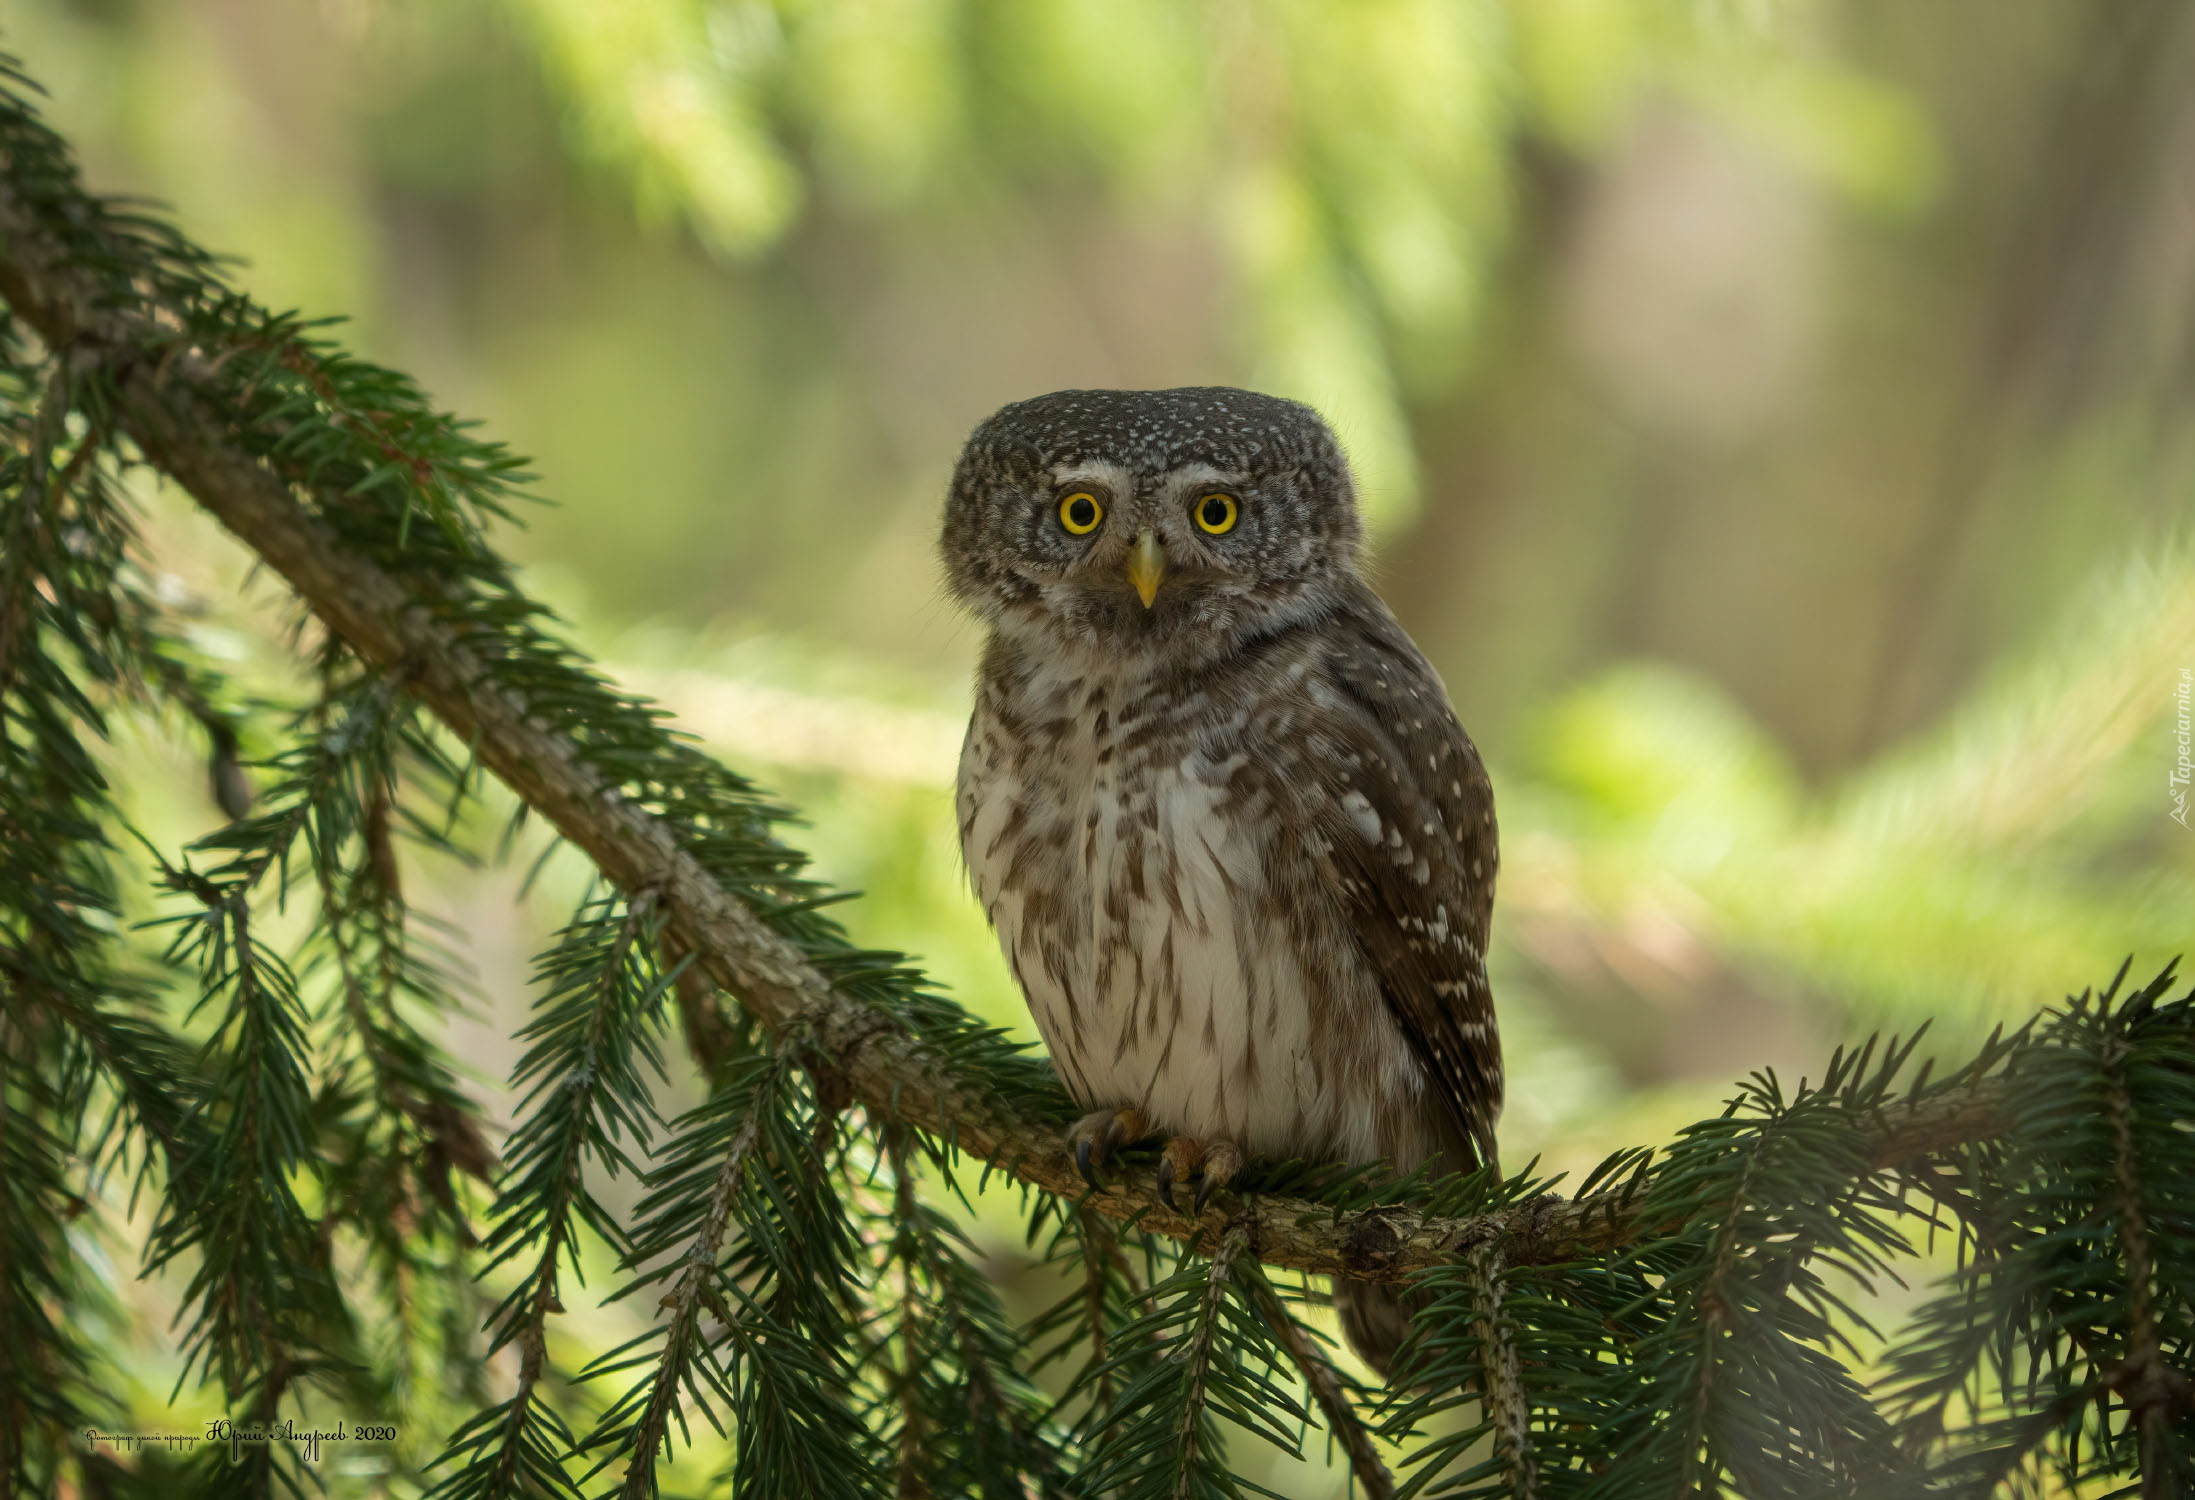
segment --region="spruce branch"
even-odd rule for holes
[[[2177,1488],[2170,1428],[2177,1407],[2187,1405],[2187,1378],[2172,1370],[2161,1347],[2156,1318],[2151,1216],[2145,1203],[2144,1180],[2131,1118],[2133,1108],[2125,1073],[2134,1048],[2114,1026],[2099,1049],[2106,1121],[2110,1132],[2113,1197],[2125,1270],[2128,1306],[2126,1353],[2108,1377],[2130,1410],[2137,1428],[2143,1500],[2166,1500]]]
[[[736,1316],[724,1301],[724,1289],[717,1285],[727,1232],[756,1153],[762,1149],[766,1116],[775,1109],[792,1059],[787,1055],[773,1060],[748,1089],[697,1224],[691,1226],[690,1243],[680,1259],[676,1280],[658,1303],[670,1316],[652,1374],[633,1389],[635,1397],[645,1391],[646,1401],[631,1415],[629,1430],[617,1433],[617,1447],[628,1463],[618,1494],[625,1500],[645,1500],[656,1493],[655,1470],[674,1418],[685,1427],[679,1392],[684,1386],[700,1397],[695,1372],[727,1397],[725,1373],[716,1368],[702,1336],[702,1318],[712,1305],[724,1308],[723,1321],[729,1325]],[[615,1411],[604,1419],[604,1430],[611,1430]]]
[[[644,1155],[656,1121],[641,1069],[661,1070],[649,1029],[664,987],[646,963],[650,931],[659,925],[650,892],[628,903],[590,895],[537,966],[543,989],[536,1018],[520,1035],[532,1043],[514,1070],[514,1083],[531,1086],[523,1104],[527,1114],[508,1142],[505,1171],[486,1244],[490,1270],[531,1250],[534,1256],[522,1279],[488,1317],[492,1350],[514,1343],[519,1350],[519,1379],[511,1398],[478,1414],[451,1437],[441,1461],[458,1464],[433,1492],[445,1500],[502,1500],[506,1497],[577,1494],[563,1462],[578,1444],[560,1414],[546,1400],[548,1318],[565,1310],[559,1293],[565,1272],[578,1273],[582,1226],[618,1246],[623,1232],[588,1189],[583,1173],[590,1162],[611,1175],[636,1170],[627,1148]]]
[[[901,1362],[893,1369],[888,1348],[880,1347],[874,1357],[884,1366],[900,1428],[891,1438],[896,1495],[902,1500],[914,1500],[929,1493],[925,1452],[929,1437],[923,1393],[925,1352],[923,1337],[928,1316],[912,1246],[899,1243],[915,1239],[921,1207],[915,1196],[914,1181],[902,1132],[887,1126],[884,1149],[893,1174],[894,1255],[898,1263],[896,1322]]]
[[[852,1304],[864,1246],[843,1205],[835,1176],[837,1117],[800,1086],[809,1069],[797,1044],[745,1058],[702,1105],[687,1114],[652,1172],[623,1263],[634,1273],[611,1301],[651,1291],[669,1320],[598,1358],[581,1377],[593,1379],[636,1368],[643,1372],[604,1414],[582,1448],[606,1450],[596,1469],[622,1456],[628,1461],[620,1494],[639,1498],[656,1494],[655,1460],[674,1422],[687,1429],[687,1400],[719,1431],[738,1434],[727,1482],[734,1493],[855,1500],[881,1468],[876,1443],[855,1417]]]
[[[1226,1234],[1232,1215],[1223,1203],[1192,1217],[1167,1210],[1146,1183],[1122,1180],[1089,1194],[1055,1120],[1008,1108],[989,1090],[972,1090],[892,1012],[852,997],[801,950],[720,883],[662,819],[620,791],[580,753],[553,706],[526,700],[424,594],[341,541],[329,524],[297,501],[289,481],[237,440],[220,370],[246,349],[172,350],[172,334],[143,313],[109,308],[11,182],[0,181],[0,291],[55,348],[83,344],[110,361],[112,417],[148,457],[293,586],[302,600],[365,662],[392,673],[529,806],[581,850],[621,889],[658,891],[675,945],[690,950],[707,976],[774,1031],[797,1027],[816,1037],[816,1051],[872,1114],[901,1121],[1057,1195],[1086,1200],[1095,1212],[1210,1249]],[[1635,1204],[1619,1199],[1538,1202],[1484,1217],[1459,1219],[1390,1206],[1336,1217],[1327,1204],[1263,1198],[1257,1255],[1268,1264],[1320,1274],[1396,1282],[1490,1238],[1504,1239],[1509,1264],[1546,1264],[1609,1251],[1653,1227],[1635,1224]],[[2002,1098],[1987,1082],[1883,1112],[1875,1155],[1884,1167],[1989,1133]],[[157,361],[130,351],[167,350]]]
[[[1476,1301],[1476,1318],[1484,1376],[1482,1400],[1493,1434],[1496,1453],[1505,1470],[1512,1500],[1538,1500],[1540,1490],[1538,1460],[1531,1433],[1531,1411],[1519,1364],[1519,1330],[1504,1305],[1503,1266],[1498,1243],[1477,1245],[1464,1257]]]
[[[1189,1329],[1187,1346],[1178,1356],[1185,1368],[1186,1396],[1179,1402],[1180,1414],[1174,1458],[1178,1476],[1172,1500],[1187,1500],[1199,1490],[1200,1467],[1212,1463],[1212,1455],[1205,1451],[1214,1445],[1206,1414],[1208,1389],[1213,1375],[1214,1345],[1220,1326],[1219,1315],[1237,1259],[1247,1250],[1249,1237],[1246,1229],[1237,1228],[1228,1234],[1203,1270],[1205,1285],[1196,1316]]]
[[[1136,1500],[1212,1500],[1237,1493],[1212,1397],[1224,1389],[1225,1362],[1238,1355],[1217,1349],[1237,1265],[1249,1252],[1249,1230],[1240,1226],[1230,1231],[1210,1260],[1179,1257],[1172,1274],[1151,1289],[1149,1309],[1126,1322],[1110,1345],[1106,1367],[1084,1373],[1093,1386],[1112,1385],[1113,1400],[1092,1409],[1085,1429],[1094,1460],[1081,1477],[1089,1492]]]
[[[81,387],[70,362],[34,359],[20,323],[0,316],[0,1491],[44,1494],[67,1485],[66,1470],[88,1468],[72,1449],[86,1423],[115,1414],[113,1371],[90,1331],[123,1315],[81,1246],[106,1234],[102,1180],[141,1144],[140,1174],[162,1164],[173,1199],[200,1203],[213,1154],[202,1079],[185,1047],[154,1016],[155,989],[143,964],[124,956],[112,831],[121,821],[101,764],[108,694],[128,687],[143,663],[114,613],[129,531],[98,472],[101,431],[94,423],[61,459]]]
[[[304,1069],[304,1013],[292,972],[254,935],[244,888],[227,887],[187,871],[169,870],[171,885],[203,902],[203,912],[167,920],[178,928],[170,961],[198,964],[203,974],[203,1004],[219,1000],[225,1008],[206,1050],[222,1059],[211,1097],[220,1119],[202,1161],[189,1164],[198,1191],[171,1195],[148,1244],[147,1268],[159,1268],[190,1250],[199,1258],[184,1297],[195,1309],[178,1390],[194,1369],[215,1372],[232,1395],[256,1388],[255,1418],[268,1421],[289,1382],[310,1367],[311,1360],[291,1360],[289,1349],[309,1342],[307,1305],[325,1284],[308,1248],[315,1236],[311,1217],[297,1197],[291,1180],[305,1149],[308,1096]]]
[[[1018,1371],[1026,1350],[1021,1332],[1007,1318],[974,1250],[958,1226],[918,1193],[919,1148],[907,1127],[886,1122],[876,1134],[892,1189],[889,1211],[878,1215],[887,1272],[877,1280],[879,1307],[871,1321],[885,1330],[872,1354],[900,1430],[889,1435],[898,1492],[902,1497],[968,1494],[994,1500],[1025,1496],[1032,1485],[1040,1496],[1065,1495],[1073,1465],[1063,1434],[1046,1419],[1045,1404]]]
[[[88,1340],[54,1314],[78,1299],[77,1276],[66,1249],[71,1200],[69,1145],[47,1122],[54,1113],[49,1080],[41,1080],[29,1038],[7,1009],[0,1008],[0,1491],[32,1493],[55,1464],[48,1449],[54,1434],[71,1431],[85,1419],[84,1384],[94,1360]]]
[[[1303,1377],[1326,1422],[1327,1429],[1347,1456],[1352,1474],[1366,1500],[1391,1500],[1395,1493],[1392,1475],[1377,1451],[1370,1432],[1356,1412],[1343,1381],[1314,1334],[1290,1310],[1274,1288],[1260,1287],[1256,1302],[1272,1330]]]

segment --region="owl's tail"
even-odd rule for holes
[[[1352,1349],[1384,1380],[1392,1380],[1396,1357],[1407,1335],[1413,1314],[1427,1306],[1432,1299],[1426,1293],[1409,1293],[1396,1284],[1367,1282],[1337,1277],[1334,1282],[1333,1299],[1344,1335]],[[1487,1117],[1482,1130],[1470,1139],[1456,1133],[1429,1167],[1434,1176],[1475,1169],[1482,1160],[1492,1164],[1497,1175],[1499,1169],[1492,1137],[1492,1116]]]
[[[1408,1294],[1397,1285],[1336,1278],[1333,1298],[1343,1332],[1352,1349],[1385,1380],[1391,1375],[1394,1359],[1407,1333],[1413,1308],[1424,1300]]]

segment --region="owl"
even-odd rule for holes
[[[952,477],[940,542],[950,591],[988,630],[956,783],[959,833],[970,877],[1067,1090],[1088,1114],[1072,1131],[1077,1161],[1093,1183],[1123,1145],[1163,1136],[1156,1187],[1164,1202],[1194,1178],[1197,1209],[1254,1155],[1459,1171],[1493,1161],[1503,1073],[1485,959],[1497,865],[1491,783],[1435,672],[1363,577],[1353,480],[1334,434],[1310,407],[1228,387],[1160,391],[1063,391],[1006,406],[973,431]],[[1335,1290],[1345,1334],[1370,1365],[1387,1374],[1409,1313],[1393,1288],[1351,1281]]]

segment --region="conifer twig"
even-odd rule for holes
[[[2142,1500],[2164,1500],[2174,1489],[2171,1441],[2167,1429],[2171,1415],[2162,1391],[2172,1376],[2161,1345],[2155,1310],[2150,1232],[2124,1071],[2131,1048],[2115,1029],[2103,1046],[2101,1059],[2105,1076],[2104,1111],[2110,1127],[2121,1247],[2125,1260],[2129,1307],[2127,1350],[2119,1372],[2124,1384],[2121,1391],[2139,1431]]]
[[[1187,1500],[1194,1488],[1204,1431],[1214,1343],[1219,1329],[1219,1312],[1236,1259],[1249,1249],[1248,1231],[1239,1226],[1230,1230],[1213,1253],[1197,1315],[1178,1358],[1187,1366],[1186,1399],[1182,1401],[1173,1464],[1177,1475],[1173,1500]]]
[[[696,1359],[708,1360],[707,1349],[696,1352],[704,1312],[722,1304],[716,1285],[725,1238],[732,1227],[736,1202],[762,1140],[765,1115],[775,1104],[773,1079],[758,1086],[727,1149],[707,1199],[707,1210],[686,1254],[678,1279],[658,1304],[670,1314],[648,1401],[623,1443],[628,1463],[618,1494],[626,1500],[656,1494],[656,1462],[677,1411],[679,1390],[693,1381],[689,1371]]]
[[[1476,1318],[1484,1348],[1481,1363],[1485,1378],[1481,1396],[1492,1425],[1494,1445],[1505,1464],[1513,1500],[1539,1500],[1538,1466],[1530,1431],[1532,1411],[1520,1368],[1515,1327],[1503,1309],[1502,1256],[1496,1242],[1476,1246],[1466,1258],[1477,1299]]]
[[[1351,1404],[1332,1365],[1306,1329],[1268,1286],[1259,1286],[1256,1301],[1267,1322],[1296,1365],[1325,1418],[1329,1432],[1342,1447],[1365,1500],[1392,1500],[1394,1489],[1392,1475],[1378,1454],[1370,1433]]]

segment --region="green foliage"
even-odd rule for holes
[[[1827,792],[1810,791],[1767,738],[1725,697],[1666,668],[1624,668],[1566,694],[1546,715],[1521,771],[1524,817],[1555,836],[1557,850],[1525,850],[1511,864],[1524,891],[1557,880],[1569,900],[1618,926],[1635,907],[1655,902],[1654,883],[1678,883],[1695,904],[1673,915],[1714,946],[1824,987],[1863,1025],[1926,1017],[1965,1046],[2002,1017],[1993,1000],[2037,974],[2076,971],[2093,952],[2168,954],[2189,940],[2195,885],[2170,862],[2127,858],[2158,822],[2151,756],[2122,753],[2148,719],[2145,689],[2166,681],[2195,621],[2195,548],[2183,543],[2109,580],[2108,596],[2074,601],[2049,643],[2003,666],[1944,729],[1858,770]]]
[[[1627,1496],[1678,1493],[1992,1495],[2142,1473],[2154,1494],[2176,1493],[2195,1448],[2185,1268],[2166,1269],[2152,1245],[2184,1253],[2194,995],[2168,1002],[2169,973],[2130,994],[2081,995],[2032,1031],[1994,1041],[1957,1076],[1932,1081],[1910,1046],[1839,1053],[1820,1081],[1787,1095],[1771,1075],[1753,1078],[1721,1118],[1690,1129],[1658,1159],[1614,1158],[1601,1176],[1631,1175],[1623,1196],[1649,1231],[1606,1261],[1504,1267],[1498,1243],[1419,1280],[1441,1315],[1409,1353],[1423,1390],[1394,1404],[1387,1420],[1399,1439],[1447,1408],[1466,1407],[1476,1422],[1424,1444],[1409,1492],[1441,1483],[1438,1494]],[[2004,1130],[1952,1141],[1902,1163],[1882,1160],[1880,1125],[1891,1111],[1952,1093],[1987,1075],[2008,1100]],[[1926,1235],[1952,1235],[1960,1261],[1945,1290],[1884,1343],[1852,1299],[1902,1275]],[[1499,1428],[1504,1410],[1526,1413],[1511,1444]]]
[[[2195,1160],[2188,1146],[2195,1091],[2186,1042],[2192,999],[2167,1003],[2163,978],[2126,998],[2081,996],[2055,1020],[2054,1041],[2020,1070],[2010,1131],[1972,1144],[1946,1173],[1939,1191],[1959,1195],[1965,1264],[1949,1286],[1921,1309],[1889,1360],[1892,1407],[1904,1432],[1940,1450],[1939,1473],[1967,1494],[2044,1483],[2047,1475],[2070,1487],[2104,1482],[2138,1469],[2151,1493],[2186,1493],[2195,1482],[2195,1390],[2188,1382],[2195,1332],[2189,1300],[2195,1284]],[[1952,1418],[1964,1409],[1970,1425],[1954,1431]]]
[[[974,1247],[951,1218],[918,1196],[918,1147],[903,1128],[886,1127],[882,1143],[893,1196],[874,1205],[872,1235],[886,1252],[870,1283],[898,1297],[870,1320],[864,1371],[875,1420],[899,1490],[920,1489],[934,1480],[935,1491],[1000,1500],[1034,1491],[1044,1497],[1071,1493],[1072,1451],[1049,1420],[1043,1399],[1025,1374],[1027,1336],[1004,1312],[995,1289],[976,1262]],[[932,1164],[949,1168],[949,1160],[937,1153]]]
[[[448,855],[481,797],[470,746],[424,719],[409,693],[421,662],[374,663],[338,638],[300,631],[301,703],[255,704],[189,649],[152,588],[121,482],[144,457],[123,429],[126,400],[161,399],[205,440],[276,476],[343,554],[375,563],[511,702],[849,998],[1012,1121],[1060,1121],[1067,1107],[1047,1068],[938,994],[899,956],[853,945],[777,828],[785,814],[565,645],[488,538],[524,485],[518,461],[299,320],[268,315],[222,285],[207,257],[155,220],[88,196],[16,78],[0,96],[0,292],[0,833],[0,1465],[13,1488],[143,1494],[171,1488],[171,1464],[84,1446],[81,1431],[126,1419],[120,1359],[82,1330],[130,1320],[100,1289],[92,1245],[131,1243],[127,1173],[156,1215],[140,1259],[183,1280],[179,1384],[215,1387],[237,1420],[402,1417],[407,1436],[359,1487],[454,1497],[655,1493],[706,1424],[724,1435],[721,1483],[737,1494],[1203,1497],[1245,1490],[1240,1435],[1298,1453],[1312,1417],[1374,1424],[1406,1456],[1405,1491],[1471,1495],[1990,1494],[2112,1477],[2164,1494],[2193,1474],[2195,997],[2113,985],[1937,1074],[1907,1045],[1860,1046],[1793,1090],[1764,1073],[1666,1150],[1622,1152],[1582,1185],[1606,1238],[1535,1256],[1525,1226],[1552,1184],[1536,1175],[1400,1182],[1298,1162],[1261,1167],[1215,1242],[1190,1250],[1042,1194],[1030,1222],[1069,1289],[1027,1327],[1008,1317],[949,1207],[969,1168],[954,1140],[916,1136],[883,1100],[858,1106],[816,1037],[733,1022],[666,937],[660,889],[591,890],[537,967],[538,1004],[514,1078],[523,1113],[496,1164],[447,1048],[455,969],[406,906],[396,849]],[[1307,1401],[1319,1343],[1259,1260],[1273,1212],[1364,1226],[1398,1214],[1475,1219],[1451,1257],[1415,1278],[1422,1311],[1395,1392]],[[156,704],[203,744],[228,823],[187,850],[142,853],[101,766],[115,717]],[[645,1331],[565,1378],[550,1345],[604,1256]],[[209,1495],[302,1493],[322,1474],[280,1442],[200,1455],[185,1477]],[[1956,1248],[1954,1275],[1903,1329],[1868,1329],[1857,1293],[1912,1271],[1938,1231]],[[705,1072],[706,1099],[665,1126],[673,1010]],[[165,948],[130,937],[122,913],[158,891]],[[265,743],[255,797],[237,747]]]
[[[1406,406],[1452,382],[1464,363],[1514,216],[1514,137],[1591,140],[1656,90],[1691,97],[1818,178],[1865,201],[1909,204],[1926,189],[1931,158],[1920,122],[1876,83],[1773,45],[1775,26],[1725,23],[1717,6],[1563,6],[1495,0],[1296,0],[1252,8],[1161,0],[929,0],[904,4],[642,0],[608,9],[571,0],[500,0],[567,113],[566,128],[581,157],[615,170],[649,218],[682,221],[720,255],[754,256],[788,233],[811,201],[869,212],[926,202],[956,215],[980,211],[985,188],[1041,186],[1071,201],[1091,195],[1194,221],[1243,289],[1238,331],[1260,386],[1312,400],[1337,417],[1352,446],[1376,525],[1401,521],[1418,497]]]
[[[876,1467],[853,1415],[852,1363],[847,1357],[859,1241],[827,1159],[836,1125],[800,1096],[796,1064],[790,1052],[750,1059],[701,1107],[682,1120],[640,1206],[625,1263],[643,1269],[618,1292],[621,1297],[667,1285],[659,1300],[670,1316],[664,1326],[600,1358],[584,1375],[593,1379],[637,1369],[639,1377],[609,1409],[583,1447],[609,1449],[599,1463],[625,1460],[622,1496],[654,1495],[654,1464],[672,1423],[687,1426],[681,1391],[715,1424],[719,1401],[738,1436],[731,1484],[741,1494],[855,1496],[865,1489],[859,1477]]]
[[[1288,1389],[1291,1380],[1251,1295],[1262,1278],[1247,1260],[1248,1230],[1232,1230],[1209,1259],[1185,1256],[1141,1298],[1141,1308],[1111,1335],[1111,1352],[1089,1375],[1116,1387],[1091,1433],[1095,1459],[1081,1479],[1089,1493],[1218,1497],[1240,1493],[1222,1438],[1222,1419],[1293,1454],[1298,1442],[1288,1429],[1307,1415]]]
[[[562,1310],[561,1277],[579,1270],[578,1235],[583,1227],[613,1246],[624,1244],[624,1230],[590,1191],[583,1172],[591,1164],[607,1175],[636,1170],[625,1144],[644,1152],[657,1124],[646,1073],[661,1077],[662,1065],[650,1031],[666,982],[649,971],[661,922],[651,922],[647,903],[589,899],[538,964],[539,1015],[521,1036],[531,1044],[514,1071],[513,1086],[528,1087],[525,1118],[511,1136],[492,1228],[483,1240],[483,1272],[528,1257],[522,1278],[488,1316],[491,1352],[515,1344],[519,1359],[518,1387],[509,1399],[483,1409],[452,1436],[446,1457],[456,1465],[434,1492],[451,1497],[576,1493],[564,1462],[578,1444],[542,1385],[547,1371],[546,1329],[549,1316]]]

